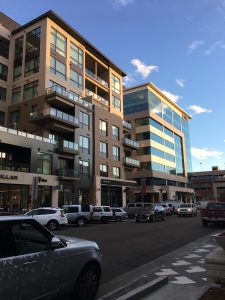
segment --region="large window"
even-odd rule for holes
[[[67,42],[66,37],[65,37],[54,28],[52,26],[51,31],[51,48],[52,50],[57,52],[61,55],[65,57],[66,57],[66,50]]]
[[[162,103],[160,99],[155,95],[152,92],[148,91],[148,98],[150,111],[161,117],[162,117]]]
[[[87,126],[85,127],[89,128],[89,115],[81,111],[80,112],[80,116],[79,120],[80,122],[80,126],[82,127]]]
[[[112,136],[114,140],[119,140],[119,128],[113,125],[112,128]]]
[[[10,122],[11,124],[16,123],[18,123],[20,120],[20,111],[13,111],[15,112],[11,112],[10,117]]]
[[[108,177],[108,165],[102,164],[100,164],[100,176],[107,177]]]
[[[22,68],[23,50],[23,35],[15,40],[15,45],[14,62],[13,77],[13,81],[16,81],[20,79],[22,75]]]
[[[100,157],[105,158],[109,157],[108,156],[108,144],[103,142],[100,142]]]
[[[72,43],[70,43],[70,60],[81,69],[83,69],[83,51],[74,44]]]
[[[150,134],[150,139],[154,141],[163,145],[164,145],[164,139],[156,134],[152,132]]]
[[[172,124],[172,109],[164,103],[163,104],[163,119],[169,123]]]
[[[12,91],[12,104],[19,103],[21,100],[21,87],[16,87],[18,88],[14,88]]]
[[[0,100],[2,101],[6,101],[6,89],[2,87],[0,87]]]
[[[107,122],[100,120],[99,121],[99,125],[100,133],[101,135],[106,136],[108,135],[107,128]]]
[[[122,93],[121,92],[120,85],[120,79],[113,74],[112,75],[112,90],[118,94]]]
[[[173,123],[174,127],[175,127],[179,130],[181,130],[181,118],[178,114],[173,111]]]
[[[116,146],[113,146],[113,160],[118,161],[120,160],[120,148]]]
[[[120,111],[121,109],[121,100],[118,98],[114,96],[112,96],[112,106]]]
[[[0,112],[0,125],[4,125],[5,123],[5,112],[1,111]]]
[[[8,69],[9,68],[5,65],[1,63],[0,64],[0,79],[6,81],[7,81]]]
[[[23,94],[24,101],[31,99],[38,96],[39,81],[37,80],[35,81],[34,81],[30,83],[24,85],[24,96]]]
[[[83,89],[83,76],[77,72],[72,69],[70,69],[70,80],[72,84],[76,87],[80,89]]]
[[[38,151],[38,156],[37,169],[37,173],[42,174],[51,175],[52,169],[52,155],[50,154],[39,152]]]
[[[40,44],[41,28],[39,27],[31,31],[26,34],[26,44],[25,63],[25,69],[24,76],[28,76],[33,74],[39,72],[40,52]]]
[[[51,58],[51,67],[50,69],[52,73],[59,76],[65,80],[66,78],[66,68],[65,64],[62,63],[56,59],[52,57]]]
[[[81,152],[85,152],[89,153],[89,139],[88,137],[80,136],[79,139],[79,144],[80,150]]]
[[[0,56],[1,56],[7,59],[9,58],[9,51],[10,41],[4,37],[2,36],[0,36]]]
[[[87,161],[80,160],[79,163],[79,176],[82,177],[88,178],[89,176],[89,162]]]
[[[113,178],[120,178],[120,168],[118,167],[113,167]]]

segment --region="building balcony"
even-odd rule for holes
[[[124,146],[130,149],[132,149],[136,150],[140,148],[139,143],[133,140],[126,138],[124,138]]]
[[[30,171],[30,166],[29,164],[25,164],[17,163],[10,161],[8,161],[3,164],[5,165],[0,165],[0,170],[13,171],[20,172],[24,172],[29,173]]]
[[[130,133],[132,129],[132,127],[131,123],[127,122],[128,121],[123,120],[123,128],[125,133]]]
[[[79,122],[78,118],[51,107],[49,108],[45,108],[45,109],[30,113],[30,120],[33,122],[42,123],[40,124],[45,124],[46,128],[48,128],[52,130],[56,130],[61,133],[72,132],[74,131],[74,129],[79,127]]]
[[[103,104],[107,106],[109,106],[109,101],[106,99],[100,96],[88,89],[85,90],[87,96],[92,96],[93,98],[93,99],[97,100]]]
[[[70,141],[64,140],[63,140],[58,143],[58,152],[61,153],[67,153],[77,155],[79,154],[79,145],[76,143]]]
[[[85,69],[86,74],[98,82],[102,85],[107,88],[109,88],[109,84],[101,78],[88,69]]]
[[[81,97],[62,88],[58,86],[52,86],[54,87],[47,88],[46,91],[46,100],[49,104],[56,105],[59,107],[64,108],[70,108],[74,107],[74,104],[77,104],[87,109],[92,110],[93,107],[91,103],[85,100]]]
[[[59,179],[66,180],[75,180],[79,179],[79,174],[78,170],[63,168],[59,168],[61,169],[57,169],[57,174],[59,178]]]
[[[127,167],[129,167],[134,168],[132,167],[139,168],[140,166],[140,161],[139,161],[135,159],[133,159],[129,157],[125,157],[124,161],[124,165]]]

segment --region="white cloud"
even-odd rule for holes
[[[183,79],[176,79],[176,83],[183,88],[184,88],[184,86],[185,80]]]
[[[148,77],[152,71],[158,71],[160,67],[151,65],[148,66],[146,65],[138,59],[132,59],[131,62],[135,67],[136,65],[136,72],[140,74],[142,77],[144,79]]]
[[[211,150],[207,148],[197,148],[193,147],[192,146],[191,151],[192,156],[196,158],[197,159],[201,160],[205,160],[211,158],[216,158],[216,159],[220,158],[223,153],[223,152],[215,150]]]
[[[127,76],[123,78],[123,83],[125,86],[129,86],[130,84],[135,82],[136,81],[133,75],[134,74],[128,74]]]
[[[207,55],[211,55],[217,48],[225,48],[225,44],[224,41],[220,40],[214,43],[209,47],[208,48],[204,53]]]
[[[125,7],[130,4],[134,3],[134,0],[113,0],[113,6],[117,9],[121,7]]]
[[[193,41],[188,47],[188,54],[190,54],[195,50],[201,46],[205,44],[205,41],[201,40],[195,40],[197,41]]]
[[[162,93],[171,100],[176,103],[176,102],[182,98],[182,96],[176,95],[164,90],[162,90]]]
[[[189,109],[194,112],[192,113],[194,114],[207,113],[211,113],[212,111],[212,109],[208,109],[210,110],[200,107],[202,106],[192,105],[188,107],[190,108]]]

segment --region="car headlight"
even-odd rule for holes
[[[178,208],[177,211],[180,212],[180,208]]]
[[[191,209],[188,209],[189,212],[191,212]]]

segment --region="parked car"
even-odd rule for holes
[[[177,210],[183,203],[182,201],[178,200],[167,200],[163,203],[166,204],[170,207],[171,207],[174,214],[177,214]]]
[[[101,223],[106,223],[110,220],[113,220],[113,213],[110,206],[93,206],[92,222],[93,221],[97,221]]]
[[[93,206],[88,204],[84,204],[80,205],[63,205],[62,208],[65,211],[68,221],[69,224],[76,224],[80,227],[82,227],[86,226],[86,223],[90,222],[92,218],[93,210]]]
[[[73,295],[73,299],[86,300],[93,300],[97,292],[101,273],[101,254],[97,244],[93,242],[70,237],[56,236],[31,217],[23,216],[5,216],[0,218],[0,268],[1,280],[0,299],[57,299],[66,299],[63,297],[69,294]]]
[[[160,205],[164,208],[166,216],[170,216],[172,213],[172,208],[168,206],[170,205],[163,203],[153,203],[156,205]]]
[[[127,218],[127,214],[123,208],[117,207],[111,207],[111,209],[113,213],[113,219],[116,221],[121,221],[126,219]]]
[[[136,213],[140,210],[140,208],[148,207],[151,206],[151,203],[143,202],[130,202],[132,203],[128,203],[128,204],[125,209],[125,210],[127,213],[127,217],[130,218],[134,218]]]
[[[215,223],[213,224],[221,223],[225,223],[225,203],[223,202],[208,202],[206,208],[201,209],[200,213],[203,226],[207,226],[210,223]]]
[[[197,209],[195,204],[191,203],[183,203],[183,205],[182,203],[178,209],[177,208],[177,213],[178,217],[183,216],[196,216],[197,214]]]
[[[139,211],[136,212],[135,217],[135,221],[138,222],[145,221],[152,222],[156,220],[164,220],[166,215],[164,208],[160,205],[156,205],[152,204],[149,206],[140,208]]]
[[[42,207],[44,208],[40,208],[34,209],[26,213],[25,215],[30,216],[34,219],[36,220],[42,225],[46,226],[49,230],[53,231],[58,229],[60,225],[61,226],[65,226],[68,222],[68,221],[63,209],[50,207]]]

